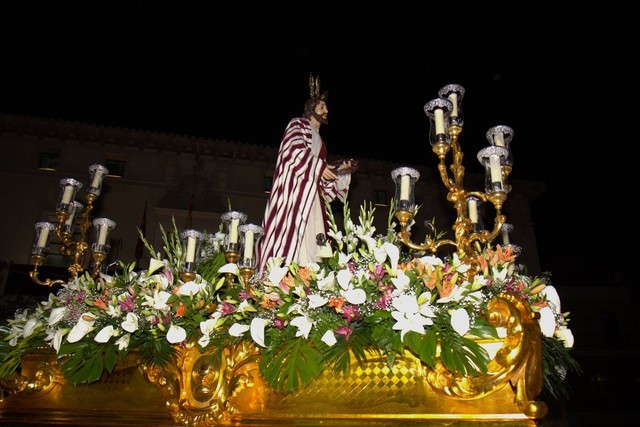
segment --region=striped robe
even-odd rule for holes
[[[318,233],[327,231],[327,225],[324,219],[325,207],[322,195],[331,201],[339,196],[344,200],[352,177],[348,174],[341,176],[335,181],[322,181],[321,177],[326,165],[326,148],[318,132],[306,118],[295,118],[290,121],[285,130],[279,151],[270,194],[268,199],[262,224],[265,232],[257,247],[257,271],[265,270],[267,261],[272,257],[283,257],[285,266],[293,261],[303,265],[313,261],[318,250],[315,240]]]

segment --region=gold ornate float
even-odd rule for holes
[[[540,328],[534,314],[524,302],[509,295],[499,295],[492,301],[487,315],[490,322],[507,332],[503,340],[485,340],[481,343],[493,355],[487,375],[471,379],[452,373],[439,361],[433,370],[409,352],[390,367],[384,358],[370,353],[367,363],[361,367],[354,358],[351,372],[345,376],[326,370],[307,386],[293,393],[276,393],[261,377],[258,367],[259,349],[246,343],[226,348],[220,365],[213,364],[207,352],[201,353],[194,343],[180,349],[177,363],[166,368],[144,365],[133,352],[112,373],[95,384],[73,386],[66,382],[51,349],[32,354],[24,360],[21,375],[16,374],[2,381],[2,388],[6,396],[0,404],[0,422],[16,422],[28,419],[33,423],[58,423],[63,421],[71,425],[130,425],[140,424],[201,426],[220,425],[376,425],[404,419],[427,424],[474,422],[532,425],[547,414],[546,403],[535,400],[542,388]]]
[[[95,222],[97,243],[92,244],[94,269],[88,269],[86,255],[90,210],[82,216],[82,242],[71,242],[65,232],[69,216],[77,214],[74,197],[80,185],[74,179],[63,180],[56,225],[39,223],[33,251],[35,284],[61,287],[33,310],[20,310],[0,328],[0,422],[14,424],[231,426],[236,425],[298,425],[389,426],[396,422],[439,425],[489,424],[532,425],[547,415],[547,405],[538,399],[545,386],[560,381],[573,362],[564,349],[573,343],[556,291],[541,277],[528,277],[516,261],[521,248],[508,242],[510,227],[501,211],[510,190],[507,179],[512,167],[509,145],[513,132],[508,126],[497,126],[486,132],[490,145],[477,155],[486,172],[485,191],[468,192],[463,186],[464,168],[458,139],[463,123],[460,105],[465,90],[458,85],[446,85],[424,108],[431,121],[430,143],[439,160],[440,176],[457,213],[452,240],[432,230],[421,243],[413,243],[410,230],[417,208],[413,189],[420,173],[404,166],[390,173],[397,186],[385,235],[375,234],[372,207],[361,206],[358,225],[353,224],[348,203],[344,204],[342,230],[327,204],[330,230],[320,252],[321,263],[303,266],[273,258],[265,272],[256,272],[253,251],[261,236],[262,228],[245,222],[246,214],[234,211],[225,213],[218,233],[162,228],[164,257],[143,239],[152,256],[148,271],[121,262],[113,275],[105,275],[102,262],[109,248],[107,236],[115,222],[105,219]],[[39,279],[37,270],[46,258],[49,230],[54,230],[73,259],[68,283]],[[490,202],[496,212],[492,231],[484,229],[479,209],[481,202]],[[557,348],[551,369],[543,369],[548,344]],[[92,175],[89,196],[99,193],[102,175]],[[456,251],[441,258],[441,247],[451,245]],[[451,152],[453,161],[447,168],[446,157]],[[501,234],[502,245],[491,244]]]

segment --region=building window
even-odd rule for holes
[[[108,176],[111,177],[120,177],[120,178],[124,176],[126,162],[119,160],[106,160],[105,165],[109,172]]]
[[[263,178],[263,192],[267,194],[269,194],[271,191],[272,186],[273,182],[273,176],[269,176],[265,175]]]
[[[39,164],[38,168],[41,170],[52,171],[58,170],[60,154],[51,152],[42,152],[40,156]]]
[[[388,206],[387,194],[385,190],[374,190],[374,205],[384,207]]]

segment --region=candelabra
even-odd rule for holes
[[[94,263],[92,273],[94,277],[99,274],[101,265],[109,251],[108,236],[116,223],[106,218],[97,218],[92,221],[91,216],[95,201],[101,193],[103,179],[109,173],[107,168],[97,163],[89,167],[90,179],[90,184],[86,191],[86,206],[75,200],[79,190],[83,187],[82,183],[72,178],[65,178],[60,181],[61,190],[56,205],[56,211],[57,223],[39,222],[35,225],[36,237],[31,251],[34,268],[29,274],[31,279],[37,284],[49,287],[66,282],[61,280],[40,279],[38,269],[44,262],[49,252],[49,241],[53,230],[61,244],[59,251],[64,256],[73,257],[68,269],[72,279],[75,278],[85,270],[86,254],[89,248],[88,233],[92,225],[96,231],[94,242],[91,246],[92,256]],[[78,240],[73,240],[76,219],[80,218],[80,234]]]
[[[427,236],[423,244],[417,244],[411,241],[411,234],[408,225],[415,215],[415,184],[421,174],[413,168],[403,167],[393,170],[391,175],[396,185],[396,199],[395,216],[399,221],[401,229],[397,234],[400,240],[411,249],[435,253],[442,245],[454,245],[460,258],[473,257],[478,251],[478,243],[486,243],[491,241],[503,231],[503,243],[509,246],[508,233],[513,227],[509,224],[505,224],[506,218],[501,211],[511,189],[507,181],[513,164],[510,147],[513,131],[510,127],[502,125],[496,126],[488,130],[485,136],[491,145],[478,152],[477,159],[485,167],[485,191],[469,191],[464,188],[464,179],[465,169],[462,163],[464,155],[458,140],[463,128],[464,120],[461,104],[465,91],[461,85],[451,84],[441,88],[438,92],[439,97],[431,100],[425,104],[424,110],[430,121],[429,141],[433,151],[439,158],[438,169],[440,177],[448,191],[447,200],[453,204],[458,215],[453,226],[455,239],[438,239]],[[480,205],[488,201],[494,205],[495,213],[493,229],[489,231],[485,229],[479,213]],[[519,253],[519,246],[510,245],[514,253]],[[450,165],[446,163],[451,153]]]

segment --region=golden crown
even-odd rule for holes
[[[316,75],[315,77],[313,74],[314,73],[310,73],[309,81],[310,95],[311,98],[319,98],[323,100],[326,99],[327,95],[327,91],[320,93],[320,77]]]

